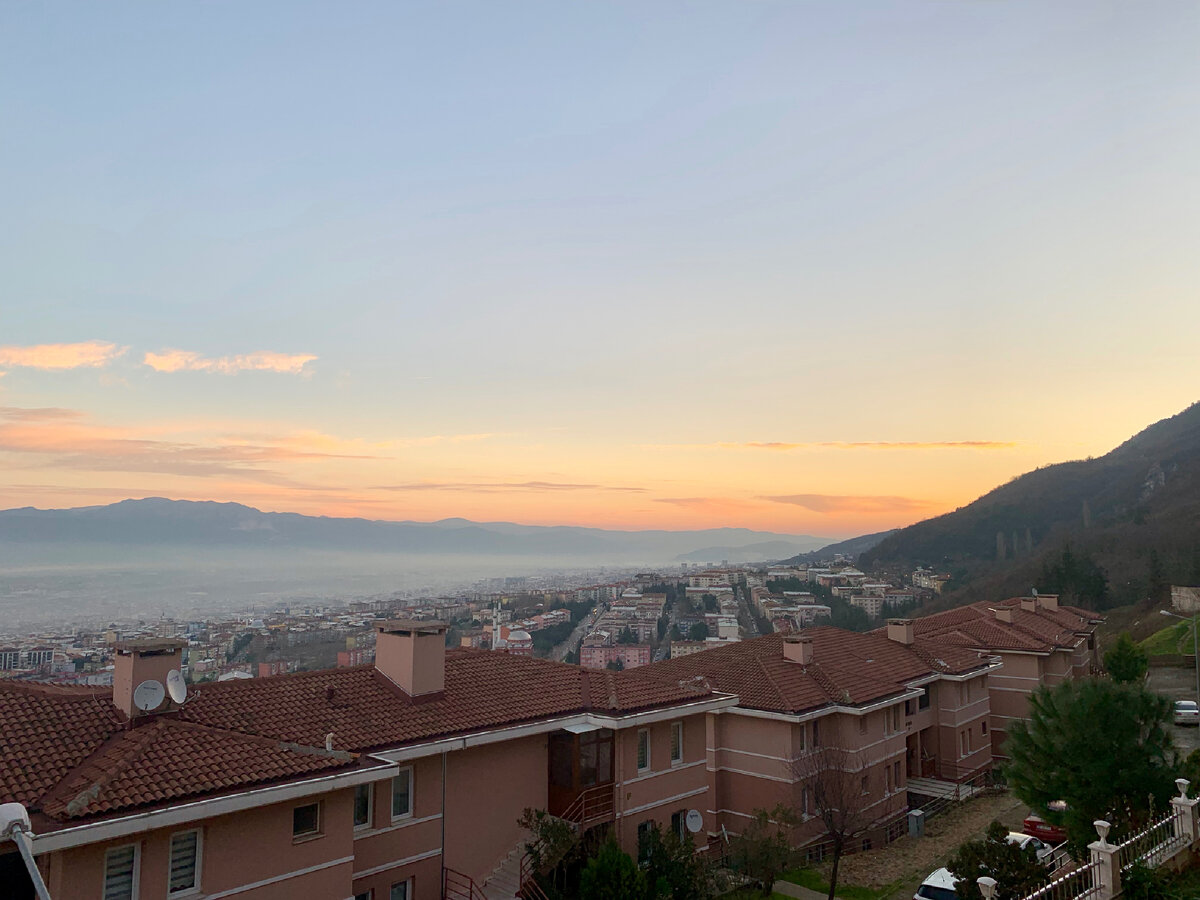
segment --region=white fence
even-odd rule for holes
[[[1150,867],[1159,867],[1181,852],[1200,846],[1200,819],[1197,812],[1200,799],[1189,799],[1186,795],[1188,783],[1185,779],[1176,779],[1180,795],[1171,800],[1171,811],[1117,846],[1106,841],[1111,825],[1101,820],[1095,823],[1099,839],[1088,846],[1090,856],[1089,861],[1067,872],[1068,865],[1055,870],[1051,881],[1021,900],[1113,900],[1121,895],[1122,875],[1138,862]],[[981,877],[979,884],[984,900],[992,900],[996,893],[997,883],[989,877]]]

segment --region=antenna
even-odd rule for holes
[[[135,689],[133,695],[134,706],[141,711],[150,711],[158,708],[162,703],[166,695],[165,689],[161,683],[155,680],[147,680],[139,684]]]
[[[181,705],[186,701],[187,695],[187,686],[180,670],[171,670],[168,674],[166,680],[166,690],[170,697],[176,704]]]

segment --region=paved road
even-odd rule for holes
[[[1196,678],[1195,669],[1190,667],[1152,667],[1149,671],[1149,685],[1151,689],[1168,697],[1173,701],[1180,699],[1196,699]],[[1185,727],[1172,725],[1173,738],[1181,751],[1185,755],[1196,749],[1200,749],[1200,728],[1193,726]]]
[[[550,657],[557,661],[562,661],[568,651],[573,649],[583,635],[592,627],[595,617],[590,613],[584,616],[566,639],[561,643],[553,648]]]

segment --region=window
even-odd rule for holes
[[[814,720],[812,724],[812,746],[814,749],[820,746],[819,735],[819,721]]]
[[[801,798],[801,811],[802,815],[806,816],[810,814],[810,807],[811,799],[810,788],[806,786],[802,789]]]
[[[884,767],[885,775],[885,795],[891,794],[893,790],[892,772],[891,768],[885,765]]]
[[[858,723],[858,730],[860,734],[866,734],[868,729],[866,716],[859,716]]]
[[[905,715],[910,718],[914,713],[913,701],[911,699],[905,701]]]
[[[168,895],[184,894],[199,888],[200,853],[201,843],[199,830],[192,830],[173,834],[170,839]]]
[[[801,753],[806,750],[806,741],[807,725],[801,724],[795,729],[798,737],[798,749]]]
[[[353,900],[373,900],[373,890],[369,889],[369,890],[354,895]]]
[[[869,793],[869,780],[867,775],[863,775],[861,778],[861,792],[864,796]]]
[[[969,751],[969,731],[960,732],[960,757],[964,757],[968,755]]]
[[[892,729],[893,733],[897,733],[902,730],[901,726],[900,707],[895,705],[892,709]]]
[[[638,862],[643,863],[648,860],[649,852],[649,837],[656,824],[654,820],[650,819],[639,823],[637,827],[638,853]]]
[[[644,771],[650,768],[650,732],[646,729],[640,729],[637,734],[637,767],[638,771]]]
[[[686,820],[687,810],[680,810],[672,814],[671,821],[672,830],[682,841],[686,836]]]
[[[670,757],[672,764],[677,764],[683,761],[683,722],[675,722],[671,724],[671,740]]]
[[[410,900],[412,895],[411,888],[412,881],[409,879],[402,882],[392,884],[389,894],[389,900]]]
[[[105,857],[103,900],[132,900],[136,897],[138,882],[138,845],[127,845],[107,850]]]
[[[929,689],[927,688],[918,699],[918,710],[924,710],[930,707],[931,698]]]
[[[606,728],[580,735],[578,739],[579,783],[584,786],[590,786],[600,783],[609,783],[612,779],[612,731]]]
[[[320,834],[320,803],[312,803],[293,808],[293,837],[297,838]]]
[[[893,765],[893,783],[898,791],[901,787],[901,769],[900,762],[896,761]]]
[[[988,735],[988,725],[986,721],[982,721],[981,724],[981,735]]]
[[[366,828],[371,825],[372,815],[372,784],[357,784],[354,794],[353,817],[353,824],[355,828]]]
[[[393,819],[410,816],[412,812],[412,791],[413,769],[409,767],[401,770],[392,780],[392,792],[391,815]]]

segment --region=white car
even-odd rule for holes
[[[1038,838],[1030,835],[1018,832],[1008,832],[1007,841],[1011,844],[1015,844],[1022,848],[1032,847],[1039,862],[1046,863],[1053,853],[1053,848]]]
[[[914,896],[914,900],[957,900],[955,886],[959,879],[952,875],[947,868],[939,868],[930,874],[920,886]]]
[[[1195,725],[1200,726],[1200,707],[1195,700],[1177,700],[1174,704],[1174,724],[1179,725]]]

